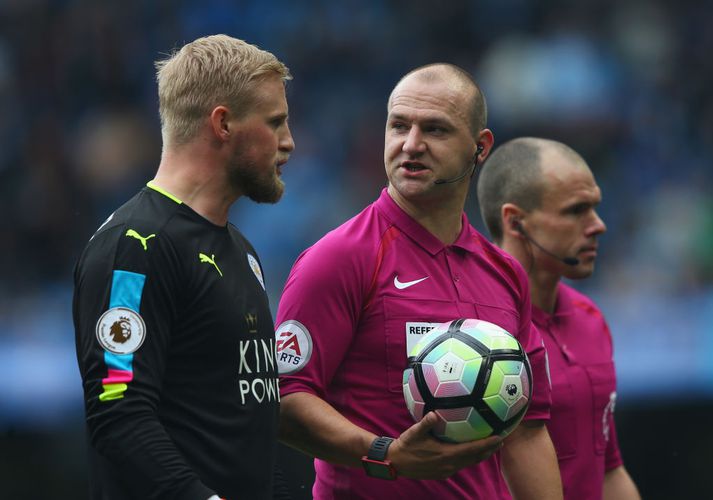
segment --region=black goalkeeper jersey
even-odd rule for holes
[[[114,213],[89,241],[75,269],[74,317],[78,363],[83,382],[91,468],[90,481],[92,499],[122,499],[165,498],[204,500],[214,494],[227,498],[271,498],[279,403],[273,325],[261,269],[255,250],[233,225],[215,226],[168,193],[149,185]]]

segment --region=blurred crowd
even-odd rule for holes
[[[79,388],[56,380],[75,376],[70,305],[72,268],[82,246],[110,212],[151,178],[159,162],[161,147],[153,62],[185,42],[206,34],[225,32],[272,51],[290,67],[295,78],[288,86],[291,125],[297,148],[283,172],[288,193],[277,206],[265,206],[241,201],[235,206],[230,219],[249,237],[262,257],[274,310],[290,266],[301,250],[377,197],[384,180],[382,157],[384,119],[387,94],[401,74],[418,65],[438,61],[452,62],[469,70],[483,87],[497,144],[518,135],[543,136],[567,142],[587,159],[604,193],[601,213],[610,230],[603,238],[599,269],[586,286],[611,318],[618,348],[635,350],[640,339],[667,337],[660,327],[688,312],[696,315],[681,333],[696,341],[699,329],[713,325],[713,112],[713,3],[702,0],[613,1],[515,0],[466,1],[390,0],[357,1],[229,0],[3,0],[0,4],[0,202],[5,217],[0,221],[0,347],[5,379],[26,369],[24,353],[35,360],[41,351],[50,365],[32,366],[36,378],[47,370],[48,392],[59,390],[53,383],[79,395]],[[474,194],[467,207],[471,221],[482,228]],[[0,387],[25,397],[15,378]],[[69,356],[57,368],[54,348]]]

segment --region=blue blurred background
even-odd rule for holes
[[[438,61],[453,62],[470,71],[484,88],[497,145],[517,135],[543,136],[567,142],[586,158],[605,193],[601,213],[610,230],[603,237],[596,276],[575,286],[592,295],[608,317],[614,337],[619,383],[617,421],[626,464],[646,498],[709,498],[713,482],[709,469],[713,461],[713,114],[713,2],[701,0],[578,0],[406,1],[186,0],[180,1],[0,0],[0,208],[5,215],[0,221],[0,499],[85,498],[87,476],[82,397],[71,322],[72,267],[87,239],[109,214],[154,175],[161,149],[153,61],[198,36],[224,32],[271,50],[291,68],[295,80],[288,87],[291,126],[297,147],[284,171],[287,193],[277,206],[237,202],[230,219],[250,238],[261,257],[274,313],[286,275],[299,252],[376,198],[385,181],[382,157],[386,97],[400,76],[417,65]],[[472,222],[482,228],[473,189],[466,209]],[[300,495],[309,489],[297,472],[288,471]]]

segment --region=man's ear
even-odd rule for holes
[[[520,237],[522,230],[522,221],[525,215],[525,211],[513,203],[505,203],[501,208],[501,221],[503,229],[503,236],[508,235],[515,237]]]
[[[211,130],[216,139],[223,141],[227,141],[230,137],[231,132],[229,124],[230,115],[230,110],[226,107],[221,105],[214,108],[210,114],[209,119]]]
[[[482,129],[476,138],[476,142],[479,147],[479,149],[476,154],[479,162],[480,163],[484,162],[491,150],[494,144],[494,135],[490,129]]]

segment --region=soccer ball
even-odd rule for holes
[[[409,355],[409,366],[403,373],[403,390],[407,408],[417,422],[429,411],[435,411],[439,420],[432,433],[439,439],[451,442],[466,442],[494,435],[506,436],[515,428],[526,412],[532,393],[531,370],[527,356],[518,341],[504,329],[490,322],[474,319],[459,319],[438,325],[421,339],[413,348]]]

